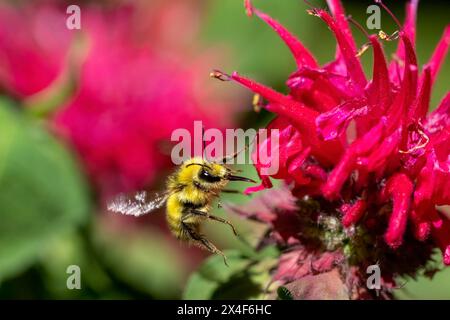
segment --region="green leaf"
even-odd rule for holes
[[[92,231],[93,245],[98,257],[116,279],[124,285],[134,289],[142,297],[152,297],[160,299],[170,299],[179,298],[181,291],[181,284],[187,276],[187,260],[182,256],[183,250],[176,241],[172,241],[157,228],[150,226],[118,229],[110,215],[96,222]]]
[[[208,258],[196,273],[192,275],[188,282],[184,295],[184,299],[210,299],[214,293],[222,284],[226,284],[231,279],[233,275],[243,271],[249,264],[249,260],[238,251],[235,250],[225,251],[229,266],[224,265],[222,257],[218,255],[214,255]]]
[[[86,186],[72,157],[66,149],[40,127],[26,119],[18,112],[4,99],[0,99],[0,218],[0,280],[17,274],[25,269],[44,251],[51,240],[82,223],[88,218],[89,204]]]
[[[229,267],[224,265],[222,257],[216,255],[208,258],[198,271],[191,276],[184,291],[184,299],[243,299],[260,298],[262,294],[264,287],[270,279],[269,271],[273,266],[272,259],[273,250],[269,249],[259,254],[248,255],[236,250],[231,250],[224,252],[227,255]]]

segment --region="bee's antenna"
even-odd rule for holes
[[[205,151],[206,149],[206,142],[204,138],[205,138],[205,129],[203,125],[202,126],[202,159],[206,159],[204,160],[208,161],[206,155]]]
[[[207,166],[209,165],[198,163],[191,163],[185,166],[187,167],[185,168],[196,165],[206,168],[211,169],[211,167]]]

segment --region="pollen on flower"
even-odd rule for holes
[[[399,31],[396,31],[389,35],[385,32],[382,30],[380,30],[378,34],[379,38],[382,40],[389,41],[393,41],[398,39],[399,35]]]
[[[262,99],[260,94],[255,94],[253,97],[252,103],[253,107],[253,110],[258,113],[261,111],[262,103]]]
[[[423,149],[427,146],[430,141],[430,139],[428,135],[422,130],[419,128],[417,128],[416,131],[420,138],[419,141],[419,143],[414,146],[410,149],[405,151],[406,150],[399,150],[399,153],[406,154],[411,154],[417,151],[418,150]]]
[[[430,101],[432,88],[450,45],[450,27],[447,27],[434,52],[422,71],[418,64],[415,46],[417,0],[408,3],[403,27],[383,1],[376,1],[392,16],[399,29],[391,34],[381,31],[376,35],[370,35],[359,25],[354,22],[370,41],[359,49],[348,23],[353,20],[347,17],[340,0],[327,0],[331,13],[321,9],[311,8],[306,13],[319,17],[329,28],[336,39],[338,46],[335,60],[322,66],[301,42],[278,22],[266,14],[252,7],[253,12],[278,34],[290,50],[297,64],[297,68],[288,79],[289,94],[285,95],[234,72],[230,76],[221,72],[215,73],[214,77],[235,82],[255,92],[253,103],[276,115],[275,119],[268,125],[267,130],[279,129],[279,171],[271,175],[263,174],[264,165],[254,156],[255,167],[262,181],[261,186],[249,188],[246,193],[256,192],[273,187],[271,179],[283,180],[285,186],[292,186],[282,198],[286,201],[274,201],[275,196],[266,196],[261,204],[239,209],[240,214],[249,215],[269,225],[271,229],[270,238],[282,247],[290,248],[289,252],[281,257],[275,278],[287,283],[314,273],[338,270],[348,287],[350,298],[377,298],[360,285],[365,281],[360,277],[368,265],[379,263],[383,271],[383,289],[380,298],[391,298],[389,288],[395,287],[395,276],[414,276],[422,270],[431,275],[433,250],[439,248],[442,252],[444,264],[450,265],[450,219],[440,211],[439,206],[450,204],[450,93],[446,96],[435,110],[431,112]],[[359,57],[370,48],[373,52],[372,80],[367,78]],[[397,39],[399,43],[393,59],[387,60],[380,40],[392,41]],[[257,142],[254,155],[271,146],[271,137]],[[258,103],[262,97],[268,104]],[[310,268],[315,264],[323,267]]]

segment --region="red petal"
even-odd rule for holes
[[[357,165],[358,157],[366,154],[377,145],[384,132],[386,123],[386,119],[382,118],[378,124],[372,128],[362,137],[356,140],[349,146],[340,160],[330,173],[327,181],[322,190],[326,198],[331,199],[336,199],[343,185]]]
[[[401,31],[411,42],[412,47],[416,46],[415,45],[416,21],[417,14],[418,0],[413,0],[407,4],[406,11],[406,16],[404,24]],[[400,40],[397,50],[395,54],[401,61],[406,61],[405,48],[405,44]],[[391,73],[392,78],[396,80],[395,82],[399,83],[397,68],[398,68],[398,61],[392,61],[389,67],[390,75]]]
[[[431,224],[429,221],[425,221],[424,218],[426,215],[426,213],[419,213],[415,210],[411,210],[410,212],[410,216],[411,220],[413,223],[413,232],[415,237],[420,241],[424,241],[427,239],[431,229]]]
[[[374,53],[373,70],[373,80],[372,85],[369,92],[369,103],[379,108],[372,110],[377,115],[384,115],[390,101],[391,89],[391,84],[389,79],[389,75],[387,67],[387,64],[383,50],[376,36],[371,36],[369,41],[371,41]]]
[[[315,120],[319,112],[317,112],[304,106],[304,105],[294,100],[290,97],[277,92],[269,87],[264,86],[249,79],[241,76],[234,72],[230,78],[260,95],[271,103],[266,106],[267,110],[273,112],[286,118],[302,133],[302,137],[312,148],[312,152],[318,159],[326,164],[331,164],[335,162],[337,157],[341,154],[342,150],[340,143],[336,142],[326,142],[319,140],[316,134],[316,129]]]
[[[414,203],[419,212],[424,211],[424,209],[430,207],[434,188],[435,184],[434,165],[435,161],[436,161],[434,152],[432,150],[430,154],[427,158],[427,162],[420,172],[417,178],[416,189],[414,193]]]
[[[252,6],[251,0],[244,0],[244,6],[246,10],[246,13],[248,16],[252,16],[254,11],[253,4]]]
[[[305,66],[315,68],[318,66],[316,61],[312,54],[305,48],[303,44],[277,21],[273,19],[268,15],[260,11],[256,10],[255,13],[273,29],[281,38],[286,44],[289,48],[293,55],[299,68]]]
[[[328,7],[329,7],[335,19],[336,23],[339,28],[345,35],[347,39],[350,46],[355,50],[356,50],[356,45],[352,34],[351,29],[348,23],[344,8],[340,0],[327,0]]]
[[[356,53],[357,47],[350,28],[344,8],[340,0],[327,0],[327,3],[339,29],[341,30],[346,37],[350,46]],[[336,67],[342,64],[343,58],[342,53],[338,45],[336,49],[336,58],[334,66]]]
[[[252,159],[256,169],[263,183],[261,186],[253,187],[246,189],[245,193],[249,194],[263,189],[272,187],[269,177],[263,171],[264,167],[268,169],[276,162],[278,169],[276,173],[269,175],[273,178],[278,179],[292,180],[292,175],[289,170],[293,169],[291,162],[304,152],[300,134],[289,122],[289,121],[282,117],[278,117],[267,126],[268,133],[267,138],[260,142],[260,135],[258,135],[256,147],[252,155]],[[278,141],[277,145],[273,145],[272,140],[274,134],[277,134]],[[260,159],[261,156],[267,157],[267,159]],[[275,129],[278,130],[277,132],[271,131]],[[310,148],[304,149],[309,152]]]
[[[450,159],[448,155],[448,144],[444,144],[443,149],[445,150],[431,149],[427,156],[427,163],[422,169],[417,179],[417,186],[414,195],[414,204],[420,211],[432,205],[446,205],[450,204]],[[440,162],[435,151],[441,151],[446,158]]]
[[[413,48],[411,42],[407,36],[402,35],[402,40],[405,46],[406,54],[404,73],[400,91],[397,94],[388,112],[388,118],[389,122],[388,127],[388,131],[396,130],[403,122],[408,115],[407,111],[414,101],[416,97],[418,72],[417,67],[417,59]]]
[[[404,24],[402,31],[407,34],[408,37],[411,41],[414,46],[416,33],[416,28],[417,12],[418,8],[419,0],[411,0],[411,1],[407,3],[406,12],[406,16]]]
[[[344,214],[342,221],[342,223],[344,227],[348,227],[358,222],[366,210],[367,206],[366,200],[360,199],[350,206],[347,206],[342,210]]]
[[[326,141],[331,140],[338,138],[341,134],[345,132],[351,120],[356,117],[361,116],[367,114],[368,109],[365,101],[361,100],[349,100],[351,101],[346,101],[333,109],[318,116],[316,120],[316,124],[318,128],[318,133],[320,138]]]
[[[288,169],[287,171],[288,173],[296,183],[298,185],[308,184],[310,181],[310,179],[306,177],[302,171],[302,166],[306,159],[309,155],[311,150],[311,148],[306,148],[303,152],[295,156],[293,159],[289,160]],[[291,179],[285,179],[288,181]]]
[[[349,75],[352,80],[357,87],[362,91],[366,85],[367,81],[365,76],[360,62],[356,56],[356,50],[352,47],[352,43],[353,39],[347,35],[326,11],[322,10],[316,10],[317,15],[327,24],[334,34],[338,43],[340,49]]]
[[[450,125],[450,92],[444,98],[437,109],[432,112],[427,118],[425,125],[426,130],[428,133],[433,134],[440,131],[446,127]]]
[[[265,99],[271,102],[271,111],[292,119],[298,118],[301,122],[304,129],[309,130],[313,133],[315,128],[314,121],[318,114],[317,112],[304,106],[304,105],[294,100],[290,97],[282,94],[272,89],[247,78],[240,76],[237,72],[233,72],[231,78],[237,82],[248,88],[252,91],[260,95]]]
[[[410,38],[406,36],[402,36],[402,40],[404,44],[405,48],[405,68],[403,80],[402,87],[404,87],[405,95],[405,99],[404,104],[407,106],[411,105],[416,96],[417,84],[418,73],[417,60],[416,54],[412,43]]]
[[[441,250],[443,255],[443,260],[446,265],[450,265],[450,222],[447,217],[434,210],[432,226],[432,233],[433,237],[437,243]]]
[[[321,112],[325,112],[330,110],[340,103],[340,102],[351,98],[351,92],[345,91],[340,88],[335,85],[347,80],[340,75],[337,75],[323,69],[312,69],[303,67],[290,76],[287,83],[291,90],[290,95],[294,97],[295,99],[304,103],[315,110]]]
[[[440,40],[429,62],[428,61],[428,65],[430,65],[432,69],[432,81],[434,82],[435,79],[438,73],[447,54],[450,44],[450,26],[449,24],[444,31],[443,35]]]
[[[367,160],[366,167],[367,165],[367,170],[372,172],[377,171],[382,172],[387,166],[393,162],[392,155],[397,154],[401,136],[402,129],[397,129],[396,131],[387,137],[385,137],[377,148],[373,150]]]
[[[429,108],[431,95],[431,71],[429,66],[424,67],[423,75],[421,88],[417,98],[410,110],[410,121],[417,121],[425,118]]]
[[[386,243],[395,249],[402,244],[404,234],[406,229],[409,209],[411,200],[411,196],[413,192],[413,184],[406,174],[399,173],[391,177],[388,181],[386,187],[386,193],[392,197],[393,205],[393,211],[390,217],[388,229],[385,235]]]
[[[244,194],[247,195],[258,192],[263,190],[272,188],[272,183],[271,183],[269,178],[267,177],[262,177],[261,176],[262,182],[260,185],[246,188],[244,191]]]

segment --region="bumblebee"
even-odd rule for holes
[[[149,200],[147,192],[141,191],[130,197],[121,194],[108,204],[108,211],[129,215],[141,216],[166,205],[166,220],[169,228],[173,235],[181,241],[196,245],[212,253],[222,255],[225,264],[227,265],[226,256],[209,240],[201,233],[200,228],[204,221],[211,220],[229,225],[233,232],[237,236],[236,228],[227,220],[210,214],[212,203],[219,196],[221,192],[238,193],[238,191],[225,189],[228,182],[235,181],[256,182],[251,179],[235,175],[236,171],[234,171],[226,165],[196,157],[185,161],[167,180],[166,191],[161,194],[156,194]]]

